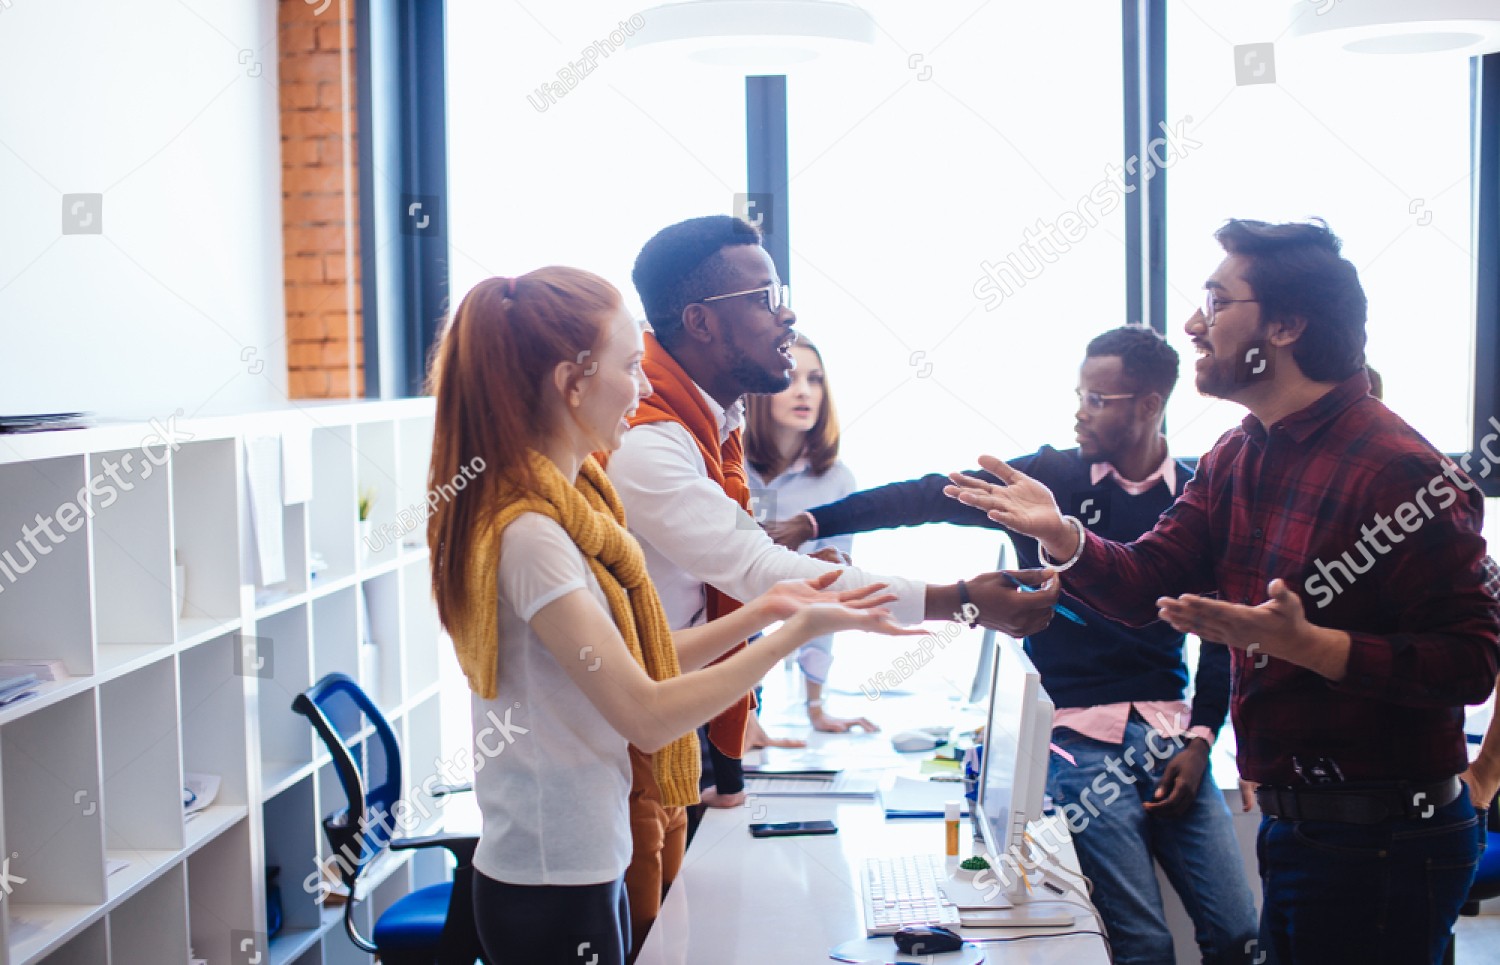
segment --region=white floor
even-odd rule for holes
[[[1460,918],[1455,930],[1458,940],[1456,959],[1457,965],[1500,965],[1500,913],[1491,913],[1475,918]]]

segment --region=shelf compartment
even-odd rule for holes
[[[179,864],[166,872],[115,909],[109,917],[111,965],[160,965],[164,963],[186,961],[188,950],[186,880],[185,867]]]
[[[316,807],[314,781],[309,776],[264,803],[262,810],[263,864],[265,868],[268,894],[273,886],[270,881],[271,868],[279,868],[279,874],[274,884],[282,909],[282,928],[276,935],[270,936],[269,948],[272,960],[277,960],[279,950],[286,961],[300,952],[296,947],[299,933],[317,931],[320,926],[319,910],[314,893],[304,888],[304,882],[319,873],[316,864],[322,833]]]
[[[397,514],[400,509],[400,486],[397,475],[395,425],[390,422],[377,421],[355,425],[356,478],[358,495],[374,494],[366,527],[372,533],[368,539],[362,538],[359,549],[361,570],[399,557],[399,537],[395,543],[384,538],[384,534],[395,534],[398,530]]]
[[[401,657],[401,591],[398,571],[393,571],[365,580],[363,584],[367,603],[368,628],[367,633],[378,653],[374,661],[378,669],[379,684],[378,692],[367,691],[376,704],[384,710],[398,708],[403,701],[404,670]]]
[[[333,672],[341,672],[365,684],[361,674],[359,632],[359,589],[354,585],[312,602],[313,636],[315,656],[313,674],[314,682]],[[333,724],[343,733],[347,726],[358,727],[353,721],[333,720]]]
[[[112,644],[148,645],[166,650],[174,643],[177,614],[171,528],[169,450],[162,446],[91,454],[89,458],[90,478],[115,478],[127,473],[129,488],[120,485],[113,499],[103,498],[94,503],[92,538],[94,572],[96,637],[101,647]]]
[[[236,653],[241,637],[228,634],[178,655],[178,668],[180,687],[179,701],[182,732],[182,766],[184,772],[216,774],[220,777],[220,786],[210,810],[223,806],[245,806],[250,800],[248,788],[246,676],[236,672]],[[187,833],[192,836],[194,823],[206,820],[204,814],[187,822]]]
[[[399,463],[398,468],[399,502],[398,521],[404,531],[400,539],[403,554],[426,549],[426,518],[429,511],[429,493],[431,489],[428,477],[431,461],[433,437],[433,419],[402,419],[398,424]],[[470,479],[466,475],[458,481],[466,487]],[[452,480],[443,480],[444,484],[450,484]]]
[[[309,608],[304,604],[256,622],[254,642],[245,647],[236,670],[256,678],[262,771],[273,774],[311,763],[314,734],[306,719],[292,711],[292,700],[312,684],[309,657]],[[254,659],[247,657],[253,651]]]
[[[237,440],[232,438],[183,443],[174,455],[171,466],[173,542],[176,564],[185,567],[185,604],[176,629],[179,642],[205,629],[240,617],[239,581],[238,466]]]
[[[308,512],[309,549],[322,555],[329,567],[310,580],[314,588],[351,575],[356,571],[359,550],[356,545],[358,517],[358,494],[355,483],[353,427],[337,426],[313,430],[312,438],[314,489]]]
[[[82,455],[0,465],[0,534],[5,534],[0,549],[0,659],[61,659],[71,675],[88,675],[94,668],[92,598],[90,578],[90,535],[86,512],[96,504],[88,492],[87,459]],[[38,529],[37,515],[47,522],[47,527]]]
[[[187,864],[188,929],[190,943],[196,954],[210,965],[243,965],[268,950],[264,922],[254,921],[252,886],[253,878],[249,822],[240,820],[189,857]]]
[[[169,656],[99,687],[103,773],[103,812],[106,859],[111,862],[127,861],[130,867],[108,875],[107,886],[111,896],[119,894],[133,875],[149,874],[183,848],[182,768],[179,753],[176,662]]]
[[[108,922],[102,918],[93,923],[41,960],[42,965],[102,965],[109,960],[108,945]]]
[[[0,796],[3,800],[3,836],[6,871],[16,884],[5,900],[9,913],[7,940],[10,962],[28,962],[74,936],[96,917],[105,898],[103,816],[95,693],[82,692],[0,726]]]
[[[4,839],[11,861],[10,872],[28,880],[10,896],[13,910],[31,904],[72,904],[95,905],[104,902],[103,823],[95,694],[81,693],[6,724],[0,730],[0,784],[3,788]]]
[[[439,677],[438,648],[445,643],[432,593],[429,571],[425,562],[417,561],[405,565],[401,572],[403,603],[404,640],[406,645],[405,664],[405,684],[407,697],[438,682]]]

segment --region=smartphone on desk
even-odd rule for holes
[[[753,823],[749,825],[750,833],[756,838],[809,835],[825,835],[837,833],[837,826],[830,820],[812,820],[810,821],[795,821],[764,823]]]

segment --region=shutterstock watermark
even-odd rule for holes
[[[451,500],[456,493],[461,491],[488,466],[482,457],[476,456],[449,481],[428,492],[425,503],[414,503],[398,511],[394,522],[383,523],[364,538],[365,545],[371,553],[378,553],[389,545],[397,545],[403,537],[425,523],[427,519],[439,504]]]
[[[1377,560],[1418,530],[1439,511],[1446,510],[1458,500],[1458,492],[1476,489],[1476,484],[1467,478],[1473,453],[1464,453],[1457,463],[1444,457],[1441,461],[1441,471],[1413,493],[1411,499],[1403,502],[1389,515],[1377,512],[1372,522],[1360,526],[1361,536],[1352,549],[1329,561],[1319,558],[1314,561],[1315,572],[1306,579],[1303,586],[1306,593],[1316,598],[1316,605],[1320,610],[1356,582],[1357,578],[1370,570]],[[1500,440],[1500,422],[1491,416],[1488,422],[1497,430],[1483,437],[1478,447],[1482,455],[1478,476],[1485,479],[1500,463],[1500,446],[1492,452],[1489,445]],[[1436,504],[1428,504],[1429,495]],[[1355,560],[1356,554],[1362,559],[1362,563]],[[1392,523],[1402,530],[1397,532]]]
[[[520,704],[505,710],[503,717],[492,708],[485,713],[488,725],[475,733],[474,744],[479,753],[471,754],[469,747],[462,748],[449,759],[434,759],[434,771],[397,801],[389,813],[382,808],[365,815],[360,822],[357,847],[346,844],[338,852],[320,861],[317,867],[303,879],[303,889],[320,903],[334,891],[334,883],[346,875],[353,876],[356,870],[375,856],[399,832],[406,835],[434,817],[424,798],[436,796],[442,784],[450,787],[463,782],[471,772],[477,776],[490,760],[497,758],[522,735],[529,734],[529,729],[514,722],[511,715]]]
[[[1136,746],[1126,746],[1121,754],[1108,756],[1090,784],[1079,791],[1078,800],[1059,804],[1058,809],[1072,836],[1082,834],[1094,818],[1100,817],[1102,807],[1109,807],[1121,796],[1124,787],[1132,786],[1141,778],[1121,767],[1122,763],[1130,767],[1136,766]],[[1021,880],[1043,867],[1041,856],[1028,857],[1028,852],[1035,852],[1038,841],[1028,835],[1020,841],[1010,842],[1003,856],[983,855],[991,866],[975,875],[975,887],[986,889],[985,901],[992,900],[1001,890],[1012,891]],[[1157,763],[1169,760],[1186,745],[1187,737],[1180,727],[1180,715],[1173,736],[1168,737],[1165,730],[1154,727],[1148,730],[1145,742],[1147,746],[1142,768],[1149,773],[1158,773]],[[1044,846],[1040,848],[1050,859],[1061,847],[1061,833],[1057,821],[1039,825],[1038,838],[1044,839]]]
[[[557,79],[540,84],[534,93],[527,95],[527,100],[538,113],[546,111],[578,86],[583,78],[594,72],[601,57],[607,58],[625,44],[625,39],[645,26],[645,18],[637,12],[627,20],[619,21],[618,26],[604,37],[592,42],[581,51],[580,60],[570,61],[556,72]]]
[[[935,651],[942,649],[978,618],[979,612],[976,605],[970,602],[963,604],[960,612],[953,614],[952,620],[946,622],[937,631],[926,634],[919,642],[916,649],[907,651],[893,660],[891,671],[879,671],[861,686],[861,690],[870,701],[877,700],[887,692],[898,687],[931,661]]]
[[[153,417],[148,424],[152,431],[139,443],[140,459],[134,451],[123,452],[117,462],[108,455],[99,457],[104,470],[94,475],[77,493],[73,500],[63,503],[49,515],[36,514],[34,524],[23,524],[14,548],[0,552],[0,593],[34,568],[40,558],[48,555],[70,535],[76,532],[101,509],[106,509],[118,500],[122,491],[131,492],[137,483],[150,478],[156,468],[164,466],[182,443],[195,437],[176,427],[176,419],[183,413],[179,410],[167,419],[165,425]],[[62,532],[53,531],[54,523]]]
[[[973,286],[974,296],[985,301],[985,310],[992,310],[1031,280],[1039,276],[1048,264],[1055,263],[1075,245],[1083,241],[1088,232],[1123,203],[1125,196],[1138,190],[1138,186],[1127,182],[1123,174],[1134,175],[1139,167],[1141,182],[1149,181],[1160,170],[1167,170],[1203,143],[1192,138],[1188,128],[1194,122],[1190,114],[1170,126],[1159,121],[1161,134],[1149,141],[1143,153],[1127,159],[1123,167],[1111,162],[1105,166],[1105,175],[1069,209],[1062,212],[1053,223],[1039,218],[1034,226],[1024,230],[1022,244],[996,262],[982,261],[979,266],[982,273]]]

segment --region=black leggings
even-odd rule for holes
[[[626,949],[630,947],[630,921],[623,879],[600,884],[579,886],[517,885],[499,882],[475,871],[473,900],[476,926],[488,963],[498,965],[624,965]]]

